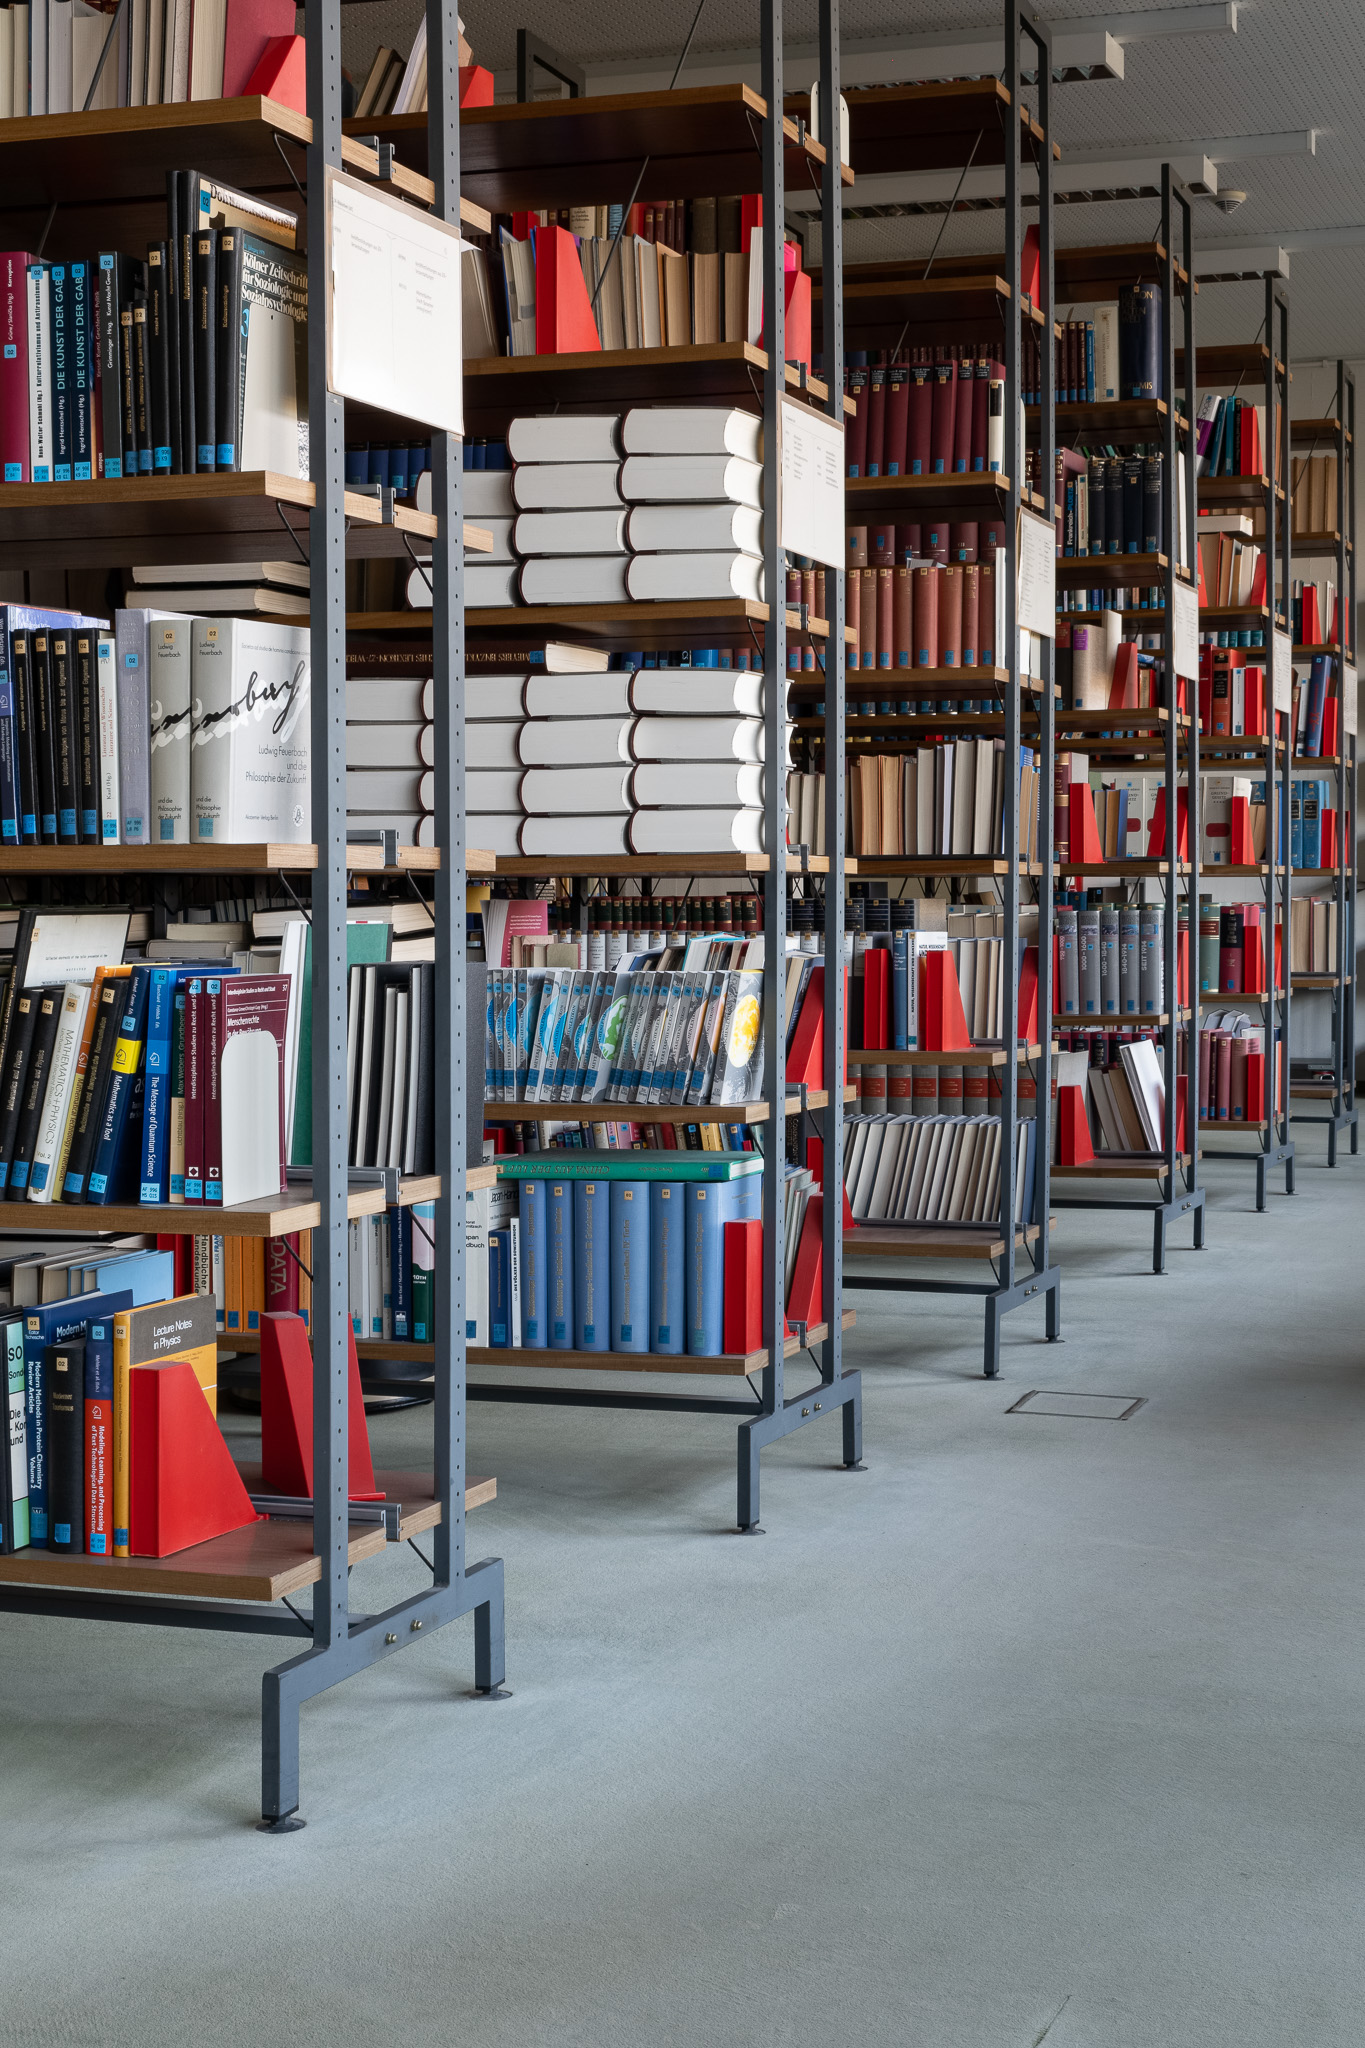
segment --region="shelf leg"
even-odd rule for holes
[[[1267,1171],[1265,1158],[1262,1156],[1257,1158],[1257,1175],[1256,1206],[1257,1212],[1264,1212],[1267,1206]]]
[[[1000,1300],[997,1295],[988,1295],[985,1300],[985,1339],[984,1376],[989,1379],[998,1378],[1000,1367],[1000,1351],[1001,1319]]]
[[[843,1438],[843,1462],[846,1469],[866,1469],[862,1464],[862,1436],[861,1375],[859,1374],[850,1396],[843,1404],[842,1422]]]
[[[1048,1342],[1060,1341],[1060,1273],[1058,1272],[1048,1288],[1045,1298],[1045,1337]]]
[[[1334,1114],[1328,1125],[1328,1169],[1335,1168],[1337,1161],[1337,1126]]]
[[[763,1533],[758,1523],[760,1490],[760,1446],[752,1424],[742,1422],[737,1431],[737,1526],[742,1533]]]
[[[478,1694],[491,1698],[504,1698],[512,1696],[504,1690],[505,1662],[504,1584],[501,1559],[473,1568],[467,1576],[471,1580],[486,1573],[489,1579],[488,1598],[475,1608],[475,1689]]]
[[[1295,1185],[1295,1160],[1292,1150],[1286,1162],[1286,1193],[1291,1196],[1296,1192]]]
[[[280,1833],[294,1831],[306,1825],[297,1812],[299,1801],[299,1722],[300,1700],[296,1689],[288,1683],[288,1666],[263,1673],[262,1685],[262,1810],[261,1831]]]
[[[1166,1267],[1166,1218],[1164,1204],[1156,1209],[1154,1220],[1153,1270],[1156,1275],[1164,1274]]]

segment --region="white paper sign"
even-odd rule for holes
[[[1196,591],[1189,585],[1178,579],[1174,583],[1174,599],[1172,625],[1173,663],[1177,675],[1197,681],[1199,673],[1198,602]]]
[[[785,549],[835,568],[843,566],[846,553],[844,493],[845,448],[843,430],[835,421],[784,399],[781,406],[781,498],[779,520],[779,545]]]
[[[1358,730],[1357,715],[1358,683],[1358,671],[1355,664],[1345,663],[1343,667],[1342,698],[1342,728],[1345,733],[1355,736]]]
[[[329,388],[348,397],[452,433],[463,433],[460,230],[341,173],[328,171],[332,300],[329,312]]]
[[[1056,632],[1056,537],[1054,524],[1021,510],[1019,520],[1017,598],[1019,627],[1049,638]]]
[[[1290,713],[1292,703],[1293,671],[1292,639],[1288,633],[1277,629],[1273,634],[1272,659],[1272,687],[1273,707],[1276,712]]]

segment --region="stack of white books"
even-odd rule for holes
[[[530,606],[622,602],[627,599],[626,572],[629,559],[625,536],[626,512],[620,489],[620,415],[526,417],[510,422],[507,444],[512,463],[511,494],[517,514],[510,544],[521,565],[517,585],[521,600]]]
[[[434,684],[431,678],[379,676],[346,679],[347,831],[397,828],[400,845],[434,845]]]
[[[630,597],[644,601],[763,599],[762,420],[756,415],[730,408],[644,407],[627,411],[621,425],[620,495],[630,508],[624,532],[631,554],[626,580]]]

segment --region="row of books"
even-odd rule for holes
[[[1291,974],[1327,975],[1336,973],[1339,967],[1338,948],[1339,939],[1338,906],[1333,896],[1293,895],[1289,906]],[[1348,959],[1347,972],[1353,971]]]
[[[993,566],[997,550],[1005,546],[1005,522],[999,516],[970,519],[949,518],[946,514],[928,513],[913,521],[883,521],[849,522],[846,527],[847,550],[846,567],[850,570],[928,563]]]
[[[540,1120],[489,1123],[484,1126],[485,1152],[492,1160],[554,1150],[715,1152],[763,1152],[762,1127],[744,1123],[670,1122]]]
[[[428,105],[428,73],[426,17],[421,18],[406,58],[389,46],[378,47],[358,88],[346,80],[346,91],[354,97],[344,110],[359,117],[425,112]],[[458,27],[458,64],[461,107],[492,104],[493,84],[490,72],[474,64],[461,20]]]
[[[1062,333],[1054,339],[1056,403],[1152,400],[1166,397],[1162,353],[1162,288],[1153,281],[1144,281],[1119,294],[1117,302],[1101,302],[1062,323]],[[1026,403],[1041,402],[1042,367],[1040,330],[1026,322],[1022,338],[1022,383]]]
[[[1224,515],[1218,525],[1213,525],[1213,515],[1201,518],[1197,530],[1199,581],[1198,593],[1201,606],[1256,607],[1266,604],[1267,573],[1263,549],[1249,536],[1250,522],[1240,515]]]
[[[1262,1121],[1265,1112],[1264,1029],[1236,1012],[1210,1014],[1200,1025],[1198,1081],[1199,1085],[1198,1112],[1200,1121],[1236,1123]],[[1281,1114],[1283,1078],[1281,1071]]]
[[[393,1206],[380,1215],[355,1219],[348,1224],[348,1311],[355,1340],[427,1343],[434,1341],[436,1284],[434,1203],[421,1203],[407,1207]]]
[[[1160,552],[1162,545],[1165,489],[1165,458],[1161,449],[1136,447],[1121,454],[1091,454],[1069,449],[1059,450],[1058,554],[1064,559]]]
[[[1224,993],[1267,993],[1266,911],[1262,903],[1217,903],[1210,897],[1200,897],[1198,962],[1200,995]],[[1274,986],[1282,987],[1282,930],[1277,918],[1274,942]]]
[[[39,261],[22,251],[0,252],[0,462],[6,482],[51,482],[256,469],[307,477],[307,262],[297,248],[297,218],[193,171],[167,173],[167,233],[138,258],[114,250],[70,261]]]
[[[1327,642],[1335,643],[1341,636],[1341,606],[1336,584],[1331,578],[1313,579],[1296,579],[1293,586],[1291,605],[1291,620],[1295,645],[1317,646]]]
[[[848,422],[845,436],[847,473],[850,478],[999,472],[1003,467],[1006,371],[989,345],[974,342],[904,350],[888,362],[885,352],[849,351],[846,357],[845,391],[857,401],[857,412]]]
[[[1160,902],[1140,905],[1105,903],[1083,907],[1059,906],[1055,912],[1054,953],[1054,999],[1057,1016],[1080,1016],[1161,1015],[1165,1007],[1165,910]],[[1178,958],[1178,973],[1183,979],[1188,946]]]
[[[682,950],[697,939],[757,941],[761,932],[761,902],[756,892],[726,893],[703,896],[592,895],[583,909],[584,928],[568,923],[568,910],[542,898],[489,897],[482,907],[483,954],[490,967],[573,966],[595,972],[615,972],[626,957]],[[573,958],[537,959],[533,954],[552,945],[567,947]],[[660,964],[673,968],[683,962],[663,959]]]
[[[147,106],[234,97],[270,89],[257,75],[273,39],[294,40],[295,12],[287,0],[229,0],[215,9],[195,9],[184,0],[142,0],[115,15],[79,0],[26,0],[0,9],[0,118],[79,113],[84,109],[111,28],[115,40],[100,74],[92,106],[102,108]]]
[[[941,930],[899,928],[887,938],[870,939],[861,955],[855,950],[848,1036],[853,1048],[874,1051],[932,1049],[941,1044],[943,1017],[960,1016],[970,1044],[1000,1044],[1005,1038],[1009,997],[1004,937],[997,935],[962,936]],[[1021,1000],[1021,1015],[1027,1011],[1027,987]],[[928,971],[931,957],[937,972],[932,983]],[[1031,984],[1036,988],[1036,950]]]
[[[487,1211],[489,1341],[497,1347],[709,1357],[732,1351],[747,1354],[762,1344],[762,1161],[752,1154],[595,1155],[592,1160],[570,1153],[502,1160],[498,1188],[468,1197],[470,1254],[477,1254]],[[794,1320],[819,1320],[819,1211],[807,1176],[796,1189],[799,1211],[786,1314]],[[792,1242],[791,1213],[782,1219],[786,1245]],[[480,1327],[479,1309],[471,1299],[470,1324]],[[476,1257],[470,1256],[471,1279],[477,1288]]]
[[[1136,639],[1124,637],[1124,625],[1118,613],[1110,612],[1095,620],[1084,623],[1058,616],[1055,640],[1054,678],[1060,689],[1063,710],[1152,709],[1165,702],[1164,675],[1156,655],[1144,652]]]
[[[862,1060],[848,1069],[855,1094],[844,1110],[846,1118],[853,1115],[912,1114],[920,1118],[941,1115],[999,1115],[1002,1098],[1001,1069],[962,1064],[963,1054],[944,1054],[944,1065],[916,1064],[912,1069]],[[1030,1070],[1021,1067],[1018,1089],[1018,1113],[1022,1116],[1036,1113],[1036,1087]]]
[[[120,610],[110,623],[63,611],[0,605],[0,834],[5,844],[227,844],[246,841],[308,842],[311,837],[309,642],[307,627],[139,608]]]
[[[1291,522],[1294,536],[1332,532],[1338,528],[1338,484],[1339,462],[1336,453],[1294,458],[1291,474]]]
[[[1202,399],[1196,423],[1196,475],[1201,476],[1242,476],[1261,477],[1265,472],[1265,405],[1232,395],[1222,397],[1209,393]]]
[[[1079,1088],[1087,1108],[1092,1141],[1100,1150],[1125,1153],[1160,1152],[1166,1143],[1165,1079],[1161,1045],[1154,1035],[1099,1033],[1080,1045],[1060,1052],[1054,1058],[1054,1083],[1060,1105],[1062,1089]],[[1077,1165],[1061,1115],[1054,1118],[1054,1164]]]
[[[1004,552],[998,550],[993,560],[977,564],[915,562],[847,571],[845,586],[846,625],[858,636],[845,655],[847,671],[989,667],[1004,656]]]
[[[855,1225],[878,1222],[948,1225],[990,1222],[1000,1215],[1002,1149],[1008,1141],[1002,1120],[996,1116],[888,1115],[848,1117],[845,1124],[844,1183]],[[1037,1120],[1023,1117],[1014,1130],[1015,1226],[1036,1221]]]
[[[1001,738],[968,738],[937,741],[905,753],[862,751],[847,756],[847,852],[856,855],[915,858],[1002,857],[1005,834],[1005,801],[1011,777]],[[1018,790],[1020,859],[1037,858],[1038,766],[1031,748],[1022,747],[1013,771]]]

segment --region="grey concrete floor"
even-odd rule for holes
[[[461,1623],[304,1710],[302,1833],[256,1834],[260,1641],[0,1617],[0,2042],[56,2048],[366,2043],[784,2048],[892,2043],[943,2048],[1356,2048],[1365,2035],[1365,1392],[1361,1330],[1362,1161],[1326,1173],[1309,1132],[1296,1197],[1254,1215],[1247,1172],[1215,1164],[1207,1251],[1179,1232],[1167,1278],[1152,1277],[1146,1221],[1067,1215],[1060,1228],[1065,1346],[1046,1348],[1026,1316],[1008,1325],[1001,1383],[980,1380],[980,1309],[864,1295],[849,1355],[865,1369],[866,1472],[838,1470],[835,1430],[807,1430],[765,1457],[762,1538],[732,1535],[734,1432],[717,1420],[477,1408],[471,1466],[498,1474],[500,1500],[471,1519],[471,1553],[507,1559],[510,1702],[473,1701],[470,1624]],[[1127,1423],[1007,1415],[1030,1386],[1143,1395]],[[376,1605],[420,1585],[422,1567],[405,1551],[357,1570],[357,1604]],[[421,1453],[430,1417],[412,1413],[373,1425],[378,1457],[400,1464]]]

